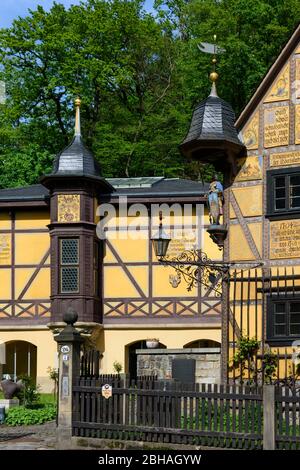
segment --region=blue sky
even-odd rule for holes
[[[26,16],[28,12],[28,9],[35,9],[37,5],[42,5],[47,11],[53,3],[53,0],[0,0],[0,27],[8,27],[12,24],[13,19],[19,16]],[[68,7],[72,4],[79,4],[81,0],[57,0],[57,3],[61,3]],[[154,0],[146,0],[146,8],[150,10]]]

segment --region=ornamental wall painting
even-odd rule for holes
[[[243,131],[243,140],[246,147],[249,150],[258,148],[259,138],[259,113],[257,112]]]
[[[264,101],[265,103],[270,102],[280,101],[284,100],[288,100],[290,95],[289,91],[290,87],[290,68],[289,63],[288,63],[283,71],[278,77],[269,91]]]
[[[249,156],[248,157],[240,158],[237,163],[238,167],[238,173],[234,181],[246,181],[262,179],[262,156]]]
[[[76,222],[80,221],[80,195],[76,194],[70,194],[68,195],[58,195],[58,219],[57,217],[58,222],[64,222],[69,223]]]

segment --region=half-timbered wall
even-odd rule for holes
[[[287,46],[242,114],[237,123],[247,150],[247,156],[238,161],[238,172],[232,183],[229,193],[229,234],[225,251],[226,259],[236,262],[256,261],[265,263],[264,270],[255,270],[239,272],[239,280],[241,276],[253,278],[250,283],[231,283],[228,339],[234,353],[237,342],[241,335],[262,339],[264,343],[267,339],[267,297],[273,294],[271,289],[269,294],[256,293],[257,285],[253,279],[257,276],[283,276],[300,275],[300,247],[299,238],[300,210],[294,210],[292,214],[286,211],[270,212],[270,204],[273,205],[274,192],[270,186],[270,170],[278,170],[280,174],[300,167],[300,31],[298,27],[298,44],[292,39],[294,46]],[[282,280],[275,285],[280,286],[286,285],[286,292],[293,288]],[[286,198],[290,198],[292,193],[286,194]],[[270,84],[266,88],[265,83]]]
[[[34,324],[48,323],[50,315],[50,243],[48,230],[49,216],[48,212],[43,210],[25,211],[1,211],[0,218],[0,321],[7,324],[36,322]]]
[[[171,267],[161,266],[154,253],[151,240],[151,222],[150,217],[141,224],[140,232],[144,235],[143,239],[134,239],[126,234],[127,226],[125,220],[117,229],[117,237],[114,231],[109,232],[105,245],[104,270],[104,323],[141,323],[146,324],[155,321],[159,323],[171,322],[182,323],[193,321],[208,323],[206,322],[220,322],[221,302],[220,293],[215,291],[212,285],[206,287],[200,284],[189,291],[184,280],[177,284],[175,270]],[[221,259],[221,253],[205,231],[203,239],[199,246],[212,259]],[[175,239],[170,242],[168,253],[170,258],[177,256],[192,245],[185,240]],[[196,231],[195,216],[191,224],[185,229]],[[176,222],[171,218],[170,229],[177,227]],[[135,221],[133,217],[129,217],[129,224],[133,225]],[[208,225],[208,217],[205,213],[205,224]],[[116,225],[113,218],[110,223]],[[124,233],[124,238],[121,237],[120,233]],[[199,231],[199,240],[201,240],[201,235]]]

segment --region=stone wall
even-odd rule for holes
[[[137,374],[146,376],[149,375],[156,375],[160,379],[172,379],[172,359],[195,359],[196,363],[195,372],[195,381],[198,383],[206,383],[215,384],[220,383],[220,348],[188,348],[186,349],[144,349],[136,350],[137,358]]]

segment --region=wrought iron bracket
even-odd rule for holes
[[[177,276],[178,282],[174,282],[174,288],[180,283],[182,279],[186,282],[188,291],[190,291],[199,284],[201,284],[206,288],[214,291],[217,295],[221,296],[222,290],[222,282],[228,275],[230,265],[227,263],[212,261],[205,253],[200,250],[190,250],[183,252],[177,257],[168,258],[168,256],[159,258],[160,264],[174,268]]]

